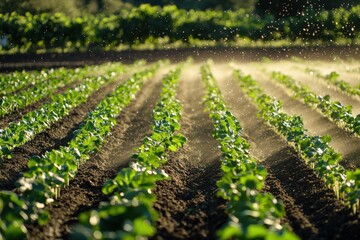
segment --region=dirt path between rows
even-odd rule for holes
[[[123,110],[117,119],[117,125],[113,128],[104,145],[99,152],[93,155],[81,166],[75,179],[70,182],[70,186],[62,190],[60,198],[53,204],[47,207],[51,215],[50,221],[45,226],[41,227],[35,225],[29,227],[30,231],[30,235],[29,239],[52,239],[56,238],[67,239],[72,227],[77,221],[77,216],[81,212],[97,207],[100,201],[108,199],[101,191],[102,186],[108,179],[113,178],[120,169],[127,166],[131,159],[131,155],[134,151],[134,148],[140,146],[144,137],[151,133],[152,114],[152,110],[159,96],[160,90],[160,81],[163,75],[170,68],[166,68],[161,71],[153,78],[148,80],[138,94],[135,100],[127,107]]]
[[[212,136],[212,130],[213,124],[207,113],[204,110],[204,105],[200,102],[204,93],[204,87],[200,79],[199,65],[195,65],[190,67],[187,67],[180,80],[180,88],[178,96],[183,105],[183,113],[181,123],[181,132],[189,139],[183,149],[174,154],[170,154],[168,163],[162,168],[171,176],[171,180],[158,183],[155,193],[157,197],[157,201],[155,207],[161,216],[158,222],[157,229],[157,233],[153,239],[215,239],[215,231],[226,221],[227,217],[224,211],[224,202],[216,197],[216,181],[221,177],[220,166],[220,153],[217,142]]]
[[[360,69],[360,66],[358,63],[346,61],[342,62],[336,61],[336,62],[314,61],[308,62],[303,61],[295,65],[304,72],[307,67],[313,69],[320,71],[322,75],[327,75],[334,71],[338,73],[341,76],[338,78],[348,83],[354,87],[359,86],[360,82],[360,76],[359,72],[355,72],[352,70],[356,69]]]
[[[318,95],[324,96],[326,95],[330,95],[332,101],[340,101],[344,105],[351,105],[353,108],[353,115],[360,114],[360,98],[358,97],[351,96],[346,93],[339,90],[335,87],[328,83],[323,79],[319,78],[314,75],[311,75],[305,72],[305,69],[303,65],[288,62],[280,61],[279,62],[275,61],[275,62],[263,65],[269,74],[273,71],[279,71],[292,77],[297,81],[308,86],[314,92]],[[254,66],[258,69],[260,65],[255,64]],[[308,66],[312,68],[317,66]]]
[[[304,239],[359,239],[360,235],[358,225],[359,219],[359,215],[353,215],[350,210],[337,200],[334,194],[324,186],[323,182],[317,178],[313,171],[307,167],[292,148],[288,146],[287,142],[273,131],[267,124],[257,117],[257,108],[251,103],[240,89],[238,85],[231,76],[231,71],[228,66],[212,66],[214,74],[218,81],[225,100],[231,108],[233,113],[237,116],[243,129],[243,135],[249,140],[251,147],[251,154],[267,168],[269,174],[266,180],[265,190],[272,193],[284,203],[287,215],[284,222],[290,225],[294,232]]]
[[[65,145],[72,137],[73,131],[77,129],[79,125],[84,119],[88,112],[92,111],[105,96],[112,91],[121,83],[127,79],[129,75],[125,74],[126,75],[120,75],[118,81],[111,83],[95,92],[89,97],[87,102],[80,105],[72,110],[69,115],[52,125],[51,128],[39,134],[31,141],[13,150],[13,159],[5,159],[0,164],[0,190],[11,190],[15,188],[15,182],[21,175],[21,173],[27,171],[27,163],[29,158],[34,155],[41,155],[47,151]]]
[[[318,111],[309,107],[300,101],[291,97],[291,93],[284,87],[270,80],[268,76],[264,73],[255,69],[249,67],[243,70],[252,75],[254,79],[258,82],[264,91],[269,95],[274,97],[282,102],[284,111],[289,114],[294,115],[299,115],[303,117],[304,127],[308,130],[310,135],[319,135],[321,136],[327,134],[333,138],[330,144],[335,150],[343,155],[343,160],[339,163],[348,169],[354,169],[360,167],[360,138],[357,138],[339,127],[333,122],[329,120]]]

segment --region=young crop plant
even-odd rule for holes
[[[40,100],[50,95],[60,88],[70,84],[75,81],[83,78],[86,71],[83,69],[82,71],[78,70],[67,70],[63,69],[62,71],[58,71],[57,74],[52,74],[48,75],[44,74],[44,81],[42,81],[47,83],[40,83],[32,87],[18,93],[7,95],[1,96],[0,107],[0,118],[16,110],[24,108],[39,101]]]
[[[9,198],[1,198],[4,206],[10,206],[18,205],[18,214],[7,217],[7,211],[0,207],[0,217],[3,221],[0,236],[11,236],[12,232],[19,233],[24,229],[24,224],[30,222],[37,222],[41,225],[47,222],[49,217],[44,208],[55,199],[60,196],[60,189],[68,185],[70,180],[76,176],[80,164],[88,159],[90,154],[97,151],[104,144],[104,138],[109,134],[111,129],[116,123],[117,116],[121,113],[122,109],[126,106],[135,98],[135,94],[139,91],[144,81],[153,76],[156,70],[161,66],[157,63],[143,71],[134,74],[129,80],[122,84],[114,91],[103,100],[99,104],[96,109],[89,113],[84,121],[74,133],[73,139],[69,142],[67,146],[62,146],[57,150],[55,149],[40,156],[31,157],[28,162],[28,171],[24,173],[22,178],[17,181],[18,195],[12,192]],[[2,194],[9,194],[8,192],[0,192]],[[13,226],[16,221],[16,228],[10,227]],[[19,239],[17,238],[8,238],[11,239]]]
[[[283,206],[272,194],[263,192],[262,191],[267,173],[265,168],[257,163],[249,154],[250,145],[241,135],[242,129],[237,119],[231,112],[222,98],[220,91],[212,74],[209,65],[203,65],[201,69],[202,79],[206,86],[206,94],[204,99],[211,118],[214,122],[214,128],[213,135],[220,143],[220,148],[222,152],[221,167],[223,174],[222,178],[217,183],[218,189],[218,196],[227,201],[227,206],[226,210],[229,216],[227,223],[217,232],[217,236],[221,239],[297,239],[299,238],[280,223],[285,214],[285,210]]]
[[[333,71],[329,74],[325,75],[321,74],[318,70],[307,68],[306,67],[306,72],[314,74],[319,78],[320,78],[326,81],[334,86],[343,92],[353,96],[360,96],[360,88],[351,86],[350,84],[345,81],[339,79],[340,76],[338,72]]]
[[[10,159],[12,156],[12,150],[16,147],[18,147],[33,139],[38,134],[51,127],[51,125],[69,114],[71,110],[78,106],[82,103],[86,102],[90,95],[100,88],[116,80],[118,75],[124,73],[127,67],[118,64],[115,68],[110,65],[106,74],[96,77],[87,77],[84,81],[73,88],[68,90],[62,94],[54,95],[51,99],[51,101],[43,105],[39,108],[26,114],[18,123],[10,123],[8,127],[0,130],[0,158],[6,158]]]
[[[333,189],[338,199],[343,199],[346,205],[352,208],[354,212],[359,211],[360,187],[360,170],[351,171],[347,171],[338,163],[341,159],[341,155],[334,150],[329,144],[331,137],[327,135],[323,136],[313,136],[306,134],[307,130],[304,128],[301,116],[292,116],[283,112],[281,102],[275,100],[264,93],[255,80],[249,75],[244,75],[238,70],[234,70],[234,77],[238,80],[243,91],[256,103],[259,110],[259,115],[269,124],[274,127],[279,134],[286,138],[288,142],[294,144],[296,149],[300,154],[303,159],[325,183],[329,188]]]
[[[121,68],[125,67],[115,63],[105,64],[98,66],[86,66],[82,68],[72,69],[67,69],[63,68],[57,69],[44,70],[40,72],[31,73],[25,72],[17,72],[0,77],[0,117],[1,117],[35,103],[44,98],[49,96],[60,88],[64,87],[78,81],[82,81],[86,77],[92,77],[99,76],[99,73],[103,74],[113,72],[111,71],[118,72],[120,67]],[[140,62],[135,64],[137,65],[142,63]]]
[[[0,96],[9,95],[13,93],[21,90],[25,88],[37,85],[47,81],[49,79],[60,77],[64,77],[64,72],[66,72],[69,70],[62,68],[60,68],[55,70],[56,69],[43,70],[39,72],[38,71],[30,72],[23,71],[21,72],[16,71],[5,75],[0,75]],[[79,71],[78,69],[74,71]]]
[[[169,176],[159,167],[167,161],[166,156],[168,151],[176,151],[184,145],[186,138],[177,132],[180,130],[181,106],[180,102],[176,98],[176,89],[177,91],[180,72],[180,67],[168,74],[162,81],[162,88],[159,99],[153,111],[153,116],[152,135],[144,139],[143,143],[137,150],[133,156],[133,160],[128,167],[121,170],[114,179],[108,180],[104,185],[101,191],[109,197],[108,202],[102,202],[97,209],[82,213],[79,217],[80,224],[76,226],[72,236],[73,239],[147,239],[155,234],[155,225],[158,215],[153,207],[156,200],[155,196],[152,192],[155,188],[157,181],[169,179]]]
[[[307,87],[302,85],[289,76],[278,72],[272,72],[272,78],[278,82],[284,85],[293,91],[295,97],[302,100],[306,104],[311,107],[315,107],[321,111],[321,113],[329,119],[337,123],[341,127],[347,131],[353,133],[355,136],[360,137],[360,114],[354,117],[352,114],[352,106],[344,106],[338,101],[332,102],[329,95],[322,96],[318,96]]]

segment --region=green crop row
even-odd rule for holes
[[[6,76],[3,79],[6,85],[3,89],[3,95],[0,99],[0,117],[19,109],[25,108],[25,107],[35,103],[44,98],[49,96],[58,89],[77,81],[82,81],[86,76],[97,75],[96,72],[101,71],[105,71],[109,72],[117,67],[116,64],[108,65],[103,63],[103,65],[92,67],[94,66],[75,69],[65,69],[63,68],[56,70],[41,71],[40,73],[28,73],[26,72],[9,74],[10,78],[9,80]],[[11,94],[13,89],[9,85],[12,84],[16,88],[20,86],[25,86],[30,84],[31,87],[25,90]],[[17,76],[19,79],[14,80]]]
[[[222,155],[221,163],[222,177],[217,183],[218,189],[218,195],[227,201],[227,206],[226,210],[229,216],[229,221],[217,232],[219,239],[299,239],[295,235],[282,226],[281,221],[285,214],[284,206],[271,194],[262,191],[267,173],[266,169],[262,166],[257,164],[255,159],[251,158],[249,154],[250,145],[241,135],[242,129],[237,119],[231,112],[222,98],[220,91],[212,74],[209,65],[205,65],[201,67],[202,79],[206,86],[205,102],[211,118],[214,122],[214,130],[213,135],[220,143]]]
[[[102,71],[113,71],[110,69],[116,69],[118,64],[101,64],[103,65],[90,66],[86,66],[82,68],[72,69],[59,68],[57,69],[44,69],[40,71],[17,71],[6,74],[0,75],[0,96],[6,96],[24,89],[28,87],[36,86],[41,83],[46,83],[50,79],[59,78],[63,78],[67,75],[73,75],[77,74],[79,80],[79,77],[87,76],[100,75]],[[143,61],[137,61],[136,65],[137,64],[143,64]]]
[[[101,147],[104,142],[104,138],[109,134],[111,129],[116,123],[116,118],[120,113],[124,107],[128,105],[135,97],[135,93],[138,92],[144,81],[152,76],[160,64],[156,64],[151,67],[141,72],[134,74],[132,78],[122,84],[110,95],[105,98],[93,111],[89,113],[84,121],[74,133],[75,135],[66,147],[61,146],[59,150],[54,150],[47,152],[41,157],[37,156],[31,158],[28,162],[28,171],[24,173],[22,178],[17,181],[19,196],[12,192],[4,191],[0,192],[0,238],[11,239],[23,239],[26,235],[26,229],[24,223],[37,221],[41,225],[48,221],[49,216],[45,209],[46,204],[53,202],[60,194],[61,188],[67,186],[69,182],[77,173],[79,164],[88,159],[90,154],[97,151]]]
[[[296,98],[302,99],[304,103],[312,107],[316,107],[327,117],[331,120],[337,123],[341,127],[359,137],[360,135],[360,113],[355,118],[352,114],[352,106],[344,106],[338,101],[332,102],[329,95],[322,96],[318,96],[307,87],[302,85],[289,76],[278,72],[273,72],[271,77],[278,82],[284,85],[293,91]]]
[[[329,144],[331,137],[327,135],[323,136],[311,136],[307,134],[301,117],[289,115],[283,112],[281,102],[275,100],[264,93],[255,80],[249,75],[245,76],[237,69],[234,73],[234,77],[239,80],[240,85],[243,90],[257,105],[259,109],[259,115],[291,143],[295,144],[295,148],[301,155],[304,160],[316,173],[325,183],[329,188],[333,189],[337,197],[343,199],[348,206],[355,212],[359,209],[360,189],[360,168],[353,171],[347,171],[338,163],[341,159],[341,155],[334,150]]]
[[[347,72],[352,73],[360,73],[360,67],[352,67],[354,68],[350,68],[346,69]],[[359,83],[358,88],[360,88],[360,84]]]
[[[354,41],[359,38],[360,20],[360,5],[347,9],[341,8],[329,11],[323,11],[319,13],[307,12],[302,16],[278,19],[270,15],[263,17],[247,12],[243,9],[235,11],[218,11],[212,10],[200,11],[179,9],[175,6],[152,6],[148,4],[144,4],[129,10],[124,10],[116,15],[105,16],[101,15],[97,16],[88,15],[72,19],[62,14],[45,14],[33,15],[29,13],[22,15],[15,12],[8,14],[0,14],[0,36],[4,36],[7,40],[3,47],[4,49],[18,48],[29,50],[59,48],[72,48],[76,49],[96,47],[110,49],[123,44],[128,45],[151,42],[174,43],[181,41],[188,43],[193,39],[208,41],[216,41],[229,42],[241,39],[262,40],[260,41],[287,39],[304,41],[313,40],[328,43],[342,38]]]
[[[325,75],[322,74],[318,71],[314,69],[306,68],[306,72],[313,73],[314,75],[314,72],[316,76],[325,80],[329,83],[336,87],[340,90],[350,95],[356,96],[360,96],[360,88],[351,86],[350,84],[345,81],[339,79],[340,75],[336,72],[334,72],[334,71],[329,74]]]
[[[63,76],[61,73],[68,70],[62,68],[58,69],[53,69],[29,72],[23,71],[18,71],[12,72],[8,74],[0,75],[0,95],[8,95],[12,93],[20,90],[28,86],[33,86],[46,81],[50,78],[50,79],[56,77]]]
[[[130,166],[121,170],[114,179],[108,180],[104,185],[102,189],[103,193],[109,197],[109,201],[101,203],[98,208],[81,214],[79,217],[80,224],[76,227],[72,237],[75,239],[145,239],[155,234],[155,224],[158,216],[153,207],[156,200],[155,196],[152,192],[157,181],[168,179],[168,175],[159,167],[163,164],[167,162],[166,155],[168,151],[175,151],[184,145],[186,138],[182,135],[175,132],[180,131],[181,106],[180,102],[176,99],[176,91],[178,87],[180,68],[175,69],[177,70],[171,72],[163,79],[160,97],[153,111],[153,116],[152,135],[145,138],[143,144],[137,149],[137,153],[133,155],[134,161],[130,163]]]
[[[77,80],[81,80],[83,77],[85,72],[83,71],[78,72],[73,70],[68,71],[68,70],[63,69],[63,71],[57,71],[56,75],[45,76],[44,83],[37,84],[37,85],[27,89],[18,93],[2,96],[0,99],[0,117],[1,117],[19,109],[25,108],[25,107],[35,103],[43,98],[48,96],[55,92],[58,88],[63,87]]]
[[[10,123],[8,127],[0,130],[0,159],[4,157],[10,159],[12,156],[11,150],[22,145],[31,140],[38,134],[51,127],[51,125],[70,113],[71,110],[87,100],[90,95],[101,87],[117,79],[117,74],[125,72],[125,66],[114,64],[110,67],[110,68],[108,73],[98,77],[91,77],[87,78],[80,84],[62,94],[59,94],[52,97],[50,102],[43,105],[39,108],[26,114],[18,123]],[[74,75],[68,78],[74,78],[78,75]],[[113,65],[117,65],[115,70]]]

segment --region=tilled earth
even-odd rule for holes
[[[231,75],[233,66],[254,77],[268,94],[283,102],[284,109],[287,113],[301,115],[310,134],[317,135],[329,134],[332,138],[332,146],[343,155],[344,160],[341,164],[348,169],[358,168],[360,164],[360,139],[352,136],[324,117],[317,111],[292,98],[288,91],[270,80],[270,72],[276,70],[291,75],[297,80],[310,85],[311,89],[319,94],[328,94],[346,104],[352,104],[355,115],[360,112],[360,100],[342,93],[305,73],[306,62],[282,61],[283,62],[213,63],[211,68],[222,92],[224,98],[243,127],[243,135],[251,144],[251,154],[263,165],[267,168],[268,174],[264,191],[270,192],[284,203],[287,215],[283,221],[297,234],[303,239],[360,239],[359,214],[354,214],[340,201],[336,200],[335,196],[303,161],[291,146],[257,115],[257,108],[245,95]],[[184,148],[168,156],[168,161],[162,168],[170,175],[171,180],[159,182],[155,190],[157,200],[155,207],[160,216],[157,225],[157,232],[153,239],[216,239],[216,231],[227,219],[225,211],[226,203],[216,196],[217,189],[216,182],[221,177],[220,162],[221,155],[217,142],[212,137],[213,124],[205,109],[202,99],[205,93],[203,84],[200,79],[200,62],[184,68],[181,76],[178,97],[183,105],[181,131],[188,139]],[[143,138],[151,133],[152,110],[159,96],[161,85],[161,79],[172,66],[161,70],[153,79],[147,81],[132,103],[122,111],[112,132],[99,152],[92,155],[88,161],[81,166],[75,179],[70,182],[70,186],[62,190],[61,198],[47,207],[51,215],[51,220],[44,226],[28,225],[30,239],[67,239],[79,213],[95,207],[106,198],[101,192],[102,185],[130,162],[134,148],[141,145]],[[103,98],[129,76],[124,74],[118,81],[100,89],[91,96],[87,102],[74,109],[71,114],[60,121],[28,143],[14,150],[14,158],[0,163],[0,190],[16,190],[15,182],[27,168],[27,160],[33,155],[40,155],[49,150],[66,144],[85,117]],[[0,120],[0,126],[5,127],[9,122],[18,120],[21,115],[40,106],[42,102]],[[346,72],[351,83],[357,84],[356,73]],[[343,72],[342,65],[332,63],[329,67],[335,71]],[[351,67],[359,67],[360,63],[352,63]]]

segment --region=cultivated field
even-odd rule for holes
[[[86,239],[217,239],[266,239],[314,239],[360,239],[359,213],[360,185],[360,72],[360,61],[351,59],[330,61],[293,59],[289,60],[236,61],[218,62],[214,59],[205,61],[188,61],[174,63],[164,60],[154,63],[139,61],[132,64],[112,63],[75,69],[63,68],[23,72],[12,72],[0,75],[0,146],[0,239]]]

